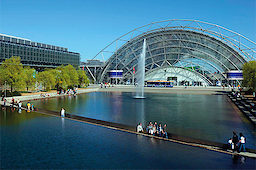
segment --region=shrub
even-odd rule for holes
[[[6,97],[19,96],[21,96],[21,93],[17,91],[14,91],[12,94],[8,89],[6,92]],[[1,91],[0,93],[0,97],[1,96],[5,95],[5,91]]]
[[[17,91],[14,91],[12,94],[12,96],[21,96],[21,93]]]

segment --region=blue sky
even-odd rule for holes
[[[31,39],[33,41],[60,46],[67,47],[70,51],[79,52],[81,55],[81,60],[84,61],[93,57],[103,48],[116,38],[124,34],[137,27],[156,21],[171,19],[194,19],[217,24],[223,26],[241,34],[256,42],[256,0],[163,0],[72,0],[0,0],[0,33]]]

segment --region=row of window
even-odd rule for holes
[[[19,39],[3,36],[0,35],[0,41],[5,42],[7,44],[13,44],[21,46],[21,45],[24,46],[30,46],[34,47],[43,48],[55,50],[62,51],[68,51],[68,49],[67,48],[55,46],[41,43],[33,42],[25,40]]]
[[[21,56],[21,61],[22,63],[28,61],[36,61],[34,62],[39,61],[43,61],[51,63],[62,64],[74,64],[78,65],[79,63],[79,62],[72,60],[65,60],[65,59],[63,60],[51,58],[41,58],[29,57],[25,57]],[[10,57],[4,56],[6,57],[1,57],[1,59],[6,59]]]
[[[63,51],[60,51],[51,49],[47,49],[36,47],[31,47],[20,45],[14,44],[4,43],[0,41],[0,48],[9,49],[26,50],[36,52],[45,52],[60,53],[68,53],[76,55],[79,55],[79,53],[68,52],[67,50]]]
[[[0,60],[2,61],[13,56],[20,56],[21,58],[22,63],[31,62],[43,62],[48,63],[52,65],[55,64],[59,65],[64,64],[70,64],[79,65],[80,60],[80,56],[79,53],[63,52],[54,50],[31,47],[14,44],[0,42]]]
[[[68,58],[74,59],[78,59],[80,57],[76,55],[65,54],[65,53],[60,54],[56,53],[36,53],[25,51],[21,51],[3,50],[4,49],[0,50],[0,53],[8,55],[9,54],[16,56],[22,55],[37,56],[53,57],[58,58],[68,56]]]

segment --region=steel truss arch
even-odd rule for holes
[[[214,49],[199,42],[189,40],[181,39],[161,39],[157,41],[155,41],[151,44],[147,44],[147,46],[161,42],[168,41],[178,41],[189,42],[201,45],[207,48],[209,48],[213,50],[214,52],[215,50],[217,54],[218,53],[224,57],[231,62],[230,60],[218,51]],[[220,45],[231,54],[241,62],[244,63],[247,61],[242,58],[237,56],[238,55],[233,52],[235,51],[231,51],[230,47],[229,50],[225,44],[220,44],[219,42],[219,44],[215,41],[209,39],[208,41],[212,42],[213,44]],[[156,36],[158,35],[153,34],[149,34],[152,36],[147,36],[147,38],[151,38]],[[129,44],[124,48],[129,48],[134,44]],[[179,34],[188,34],[185,32],[186,33],[182,32],[179,32]],[[165,31],[164,33],[159,33],[159,35],[165,35]],[[157,48],[153,48],[155,49],[151,49],[153,50],[157,49]],[[163,47],[158,47],[158,48],[162,48]],[[177,30],[175,31],[179,31],[181,30]],[[138,49],[136,50],[140,50],[142,49]],[[235,66],[234,63],[233,65]],[[194,33],[196,33],[195,31]],[[124,50],[123,48],[122,50]]]
[[[180,19],[173,19],[171,20],[155,22],[139,27],[121,36],[102,49],[93,59],[100,59],[101,56],[108,57],[108,59],[103,68],[97,77],[97,81],[101,82],[105,81],[109,70],[114,69],[124,69],[124,76],[132,75],[132,68],[137,66],[137,61],[141,51],[142,41],[145,37],[147,41],[146,70],[146,74],[153,70],[155,67],[164,67],[164,62],[168,63],[175,68],[175,63],[182,62],[186,63],[185,59],[197,59],[202,61],[218,71],[222,80],[226,80],[225,72],[231,70],[242,70],[242,65],[246,62],[256,59],[255,51],[256,43],[252,41],[240,34],[218,25],[196,20]],[[212,70],[207,70],[205,65],[205,71],[207,71],[209,75],[213,75]],[[207,77],[210,83],[214,79]],[[191,65],[199,64],[191,61]]]

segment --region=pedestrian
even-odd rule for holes
[[[27,110],[30,111],[30,110],[31,105],[29,101],[27,104]]]
[[[244,153],[246,151],[245,148],[245,141],[246,143],[245,139],[246,140],[243,134],[241,132],[240,135],[240,137],[239,144],[240,142],[239,151],[240,153],[243,148]]]
[[[235,152],[238,148],[238,141],[239,143],[238,137],[235,131],[233,131],[233,136],[232,140],[234,144],[234,150]]]
[[[10,105],[10,107],[14,107],[14,98],[12,98]]]
[[[168,139],[167,129],[167,125],[165,123],[163,129],[164,136],[162,136]]]
[[[61,110],[61,117],[65,117],[65,109],[63,107]]]
[[[142,133],[143,131],[142,123],[139,123],[137,127],[137,132]]]
[[[31,109],[33,112],[34,108],[34,105],[32,103],[31,105]]]
[[[6,105],[7,101],[8,100],[4,99],[4,108]]]
[[[157,136],[158,135],[158,131],[157,130],[156,125],[153,125],[153,127],[151,133],[152,135]]]
[[[233,150],[234,152],[234,144],[232,140],[232,139],[231,137],[228,141],[228,148]]]
[[[159,136],[162,137],[163,137],[163,129],[161,125],[162,124],[159,124],[158,131]]]
[[[150,130],[152,130],[153,126],[152,122],[149,122],[149,124],[146,129],[147,133],[150,134]]]
[[[22,102],[20,100],[18,104],[19,109],[21,109],[22,105]]]

